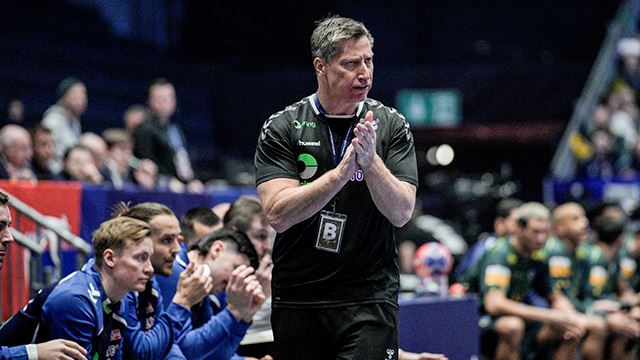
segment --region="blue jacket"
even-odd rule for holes
[[[126,327],[126,323],[122,315],[120,304],[112,304],[105,294],[99,274],[95,268],[88,263],[83,269],[75,272],[62,279],[48,297],[43,306],[42,313],[42,323],[45,329],[40,340],[63,339],[73,340],[88,351],[88,358],[93,358],[97,354],[100,359],[122,359],[122,333]],[[105,324],[105,319],[113,319]]]
[[[192,323],[203,323],[203,325],[197,328],[193,328],[183,337],[177,341],[180,348],[186,357],[191,360],[230,360],[245,359],[235,354],[236,351],[250,324],[235,319],[228,309],[226,308],[208,319],[192,319]],[[158,282],[164,298],[172,299],[175,294],[178,280],[181,273],[186,269],[188,260],[185,247],[176,258],[173,268],[172,275],[169,277],[158,275],[154,277]],[[209,299],[205,299],[205,304],[208,300]]]
[[[143,293],[131,292],[125,298],[126,309],[125,318],[127,325],[124,342],[123,353],[125,358],[146,359],[160,359],[169,357],[173,359],[185,359],[178,346],[171,346],[179,339],[185,335],[186,331],[191,330],[191,311],[171,301],[165,312],[162,300],[162,296],[158,288],[155,277],[147,284],[147,288]]]
[[[26,346],[22,345],[23,346],[8,347],[4,346],[0,347],[0,360],[29,360],[28,356]]]

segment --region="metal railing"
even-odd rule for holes
[[[39,212],[4,189],[1,190],[9,195],[9,206],[13,208],[16,216],[13,220],[13,225],[10,230],[15,241],[22,247],[29,250],[29,255],[24,259],[29,261],[29,273],[27,277],[29,281],[29,289],[32,293],[53,282],[60,279],[62,272],[60,257],[64,249],[69,247],[60,246],[64,242],[70,244],[72,249],[76,250],[76,266],[80,266],[92,252],[92,246],[86,241],[70,232],[67,226],[66,220],[46,216]],[[22,226],[26,223],[25,219],[32,221],[35,227],[33,231],[25,231]],[[18,282],[22,279],[10,279]],[[44,260],[45,254],[47,258],[46,265]]]

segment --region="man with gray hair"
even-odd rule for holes
[[[31,137],[28,131],[21,126],[10,124],[4,126],[0,131],[0,178],[16,180],[24,179],[29,180],[37,180],[37,179],[31,167],[31,161],[33,153]]]
[[[398,258],[393,227],[401,227],[409,221],[414,207],[418,182],[413,138],[405,118],[395,110],[367,97],[373,81],[373,37],[364,24],[349,18],[333,16],[319,21],[311,37],[311,50],[318,86],[315,93],[271,116],[262,127],[255,156],[257,187],[261,203],[272,227],[278,232],[273,248],[272,309],[271,319],[274,335],[275,359],[398,359],[397,317],[399,282]]]

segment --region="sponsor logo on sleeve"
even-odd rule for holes
[[[623,277],[627,280],[631,279],[634,275],[636,271],[637,265],[636,261],[633,259],[626,257],[625,257],[620,261],[621,270]]]
[[[589,284],[594,287],[599,288],[600,288],[604,287],[607,281],[607,270],[602,266],[595,266],[590,270],[589,277]]]
[[[559,278],[566,278],[570,277],[571,273],[571,261],[568,257],[564,256],[554,256],[549,259],[549,272],[552,277]]]
[[[508,267],[501,265],[496,264],[487,266],[484,277],[484,281],[485,285],[490,286],[495,286],[503,288],[507,288],[509,286],[511,278],[511,271]]]

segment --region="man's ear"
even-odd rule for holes
[[[325,74],[325,70],[326,64],[323,60],[317,57],[313,59],[313,62],[314,68],[316,72],[317,75],[323,75]]]
[[[115,267],[115,262],[116,255],[113,249],[106,249],[103,253],[103,263],[107,266],[111,268]]]
[[[212,260],[215,260],[225,248],[225,246],[224,242],[220,240],[215,240],[212,244],[209,250],[208,255]]]

